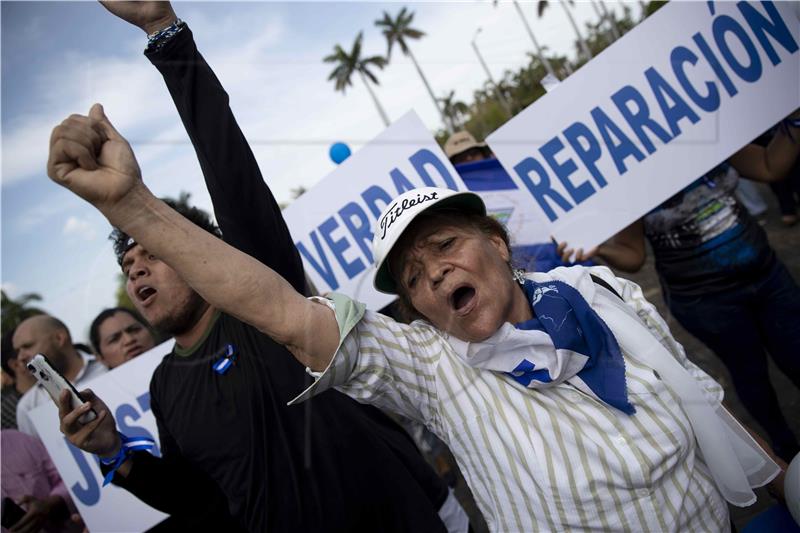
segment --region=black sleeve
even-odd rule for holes
[[[229,107],[228,95],[215,75],[197,49],[190,29],[186,26],[158,51],[144,53],[161,73],[196,152],[214,208],[216,218],[226,242],[260,261],[274,270],[288,281],[301,293],[305,293],[305,280],[302,262],[274,197],[262,177],[255,158]]]
[[[203,472],[189,464],[182,456],[178,447],[162,423],[155,397],[153,384],[151,381],[151,406],[158,425],[161,457],[157,457],[145,451],[134,452],[131,457],[132,463],[129,475],[125,477],[115,474],[112,480],[113,484],[125,489],[150,506],[169,515],[169,519],[158,526],[157,530],[180,530],[195,525],[199,527],[211,524],[222,526],[227,530],[236,530],[241,529],[229,513],[226,497],[217,484]],[[105,476],[111,468],[101,464],[101,470]]]

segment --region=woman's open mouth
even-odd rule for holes
[[[476,292],[474,288],[470,286],[462,286],[453,291],[450,297],[450,305],[453,310],[460,314],[464,314],[470,311],[476,295]]]

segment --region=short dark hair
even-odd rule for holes
[[[197,226],[221,239],[222,234],[220,229],[214,222],[210,214],[203,210],[195,207],[188,204],[188,195],[183,195],[177,200],[170,198],[161,198],[166,204]],[[118,228],[114,228],[109,236],[113,243],[114,252],[118,263],[121,267],[124,255],[130,249],[129,242],[130,236]]]
[[[399,299],[396,309],[400,322],[410,322],[417,319],[426,318],[414,308],[404,285],[397,275],[404,253],[416,240],[421,233],[434,226],[447,225],[459,227],[470,227],[488,236],[498,236],[503,240],[510,253],[511,249],[509,233],[505,226],[494,217],[452,208],[442,208],[425,211],[418,215],[408,226],[392,249],[387,259],[390,273],[395,280]]]
[[[148,323],[140,314],[135,311],[125,307],[106,308],[98,314],[91,323],[89,331],[90,342],[95,353],[102,355],[100,348],[100,334],[99,329],[103,322],[114,315],[121,312],[129,315],[151,332],[155,338],[152,329]]]

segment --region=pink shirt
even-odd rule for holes
[[[1,444],[0,452],[1,464],[1,477],[0,490],[3,498],[9,497],[16,502],[20,501],[23,496],[30,495],[38,499],[44,499],[53,495],[61,496],[65,500],[71,514],[77,512],[68,491],[59,475],[44,446],[38,439],[13,429],[4,429],[0,432]],[[71,525],[67,520],[61,528],[49,528],[48,531],[66,531],[71,530]]]

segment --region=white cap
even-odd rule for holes
[[[486,214],[485,205],[479,196],[471,192],[460,192],[443,188],[425,187],[411,190],[404,193],[393,200],[383,211],[378,219],[373,240],[373,254],[376,270],[374,281],[374,286],[378,291],[390,294],[397,294],[396,282],[388,271],[387,259],[392,249],[395,245],[411,222],[421,213],[435,206],[437,209],[446,207],[460,209],[464,211],[484,215]]]

